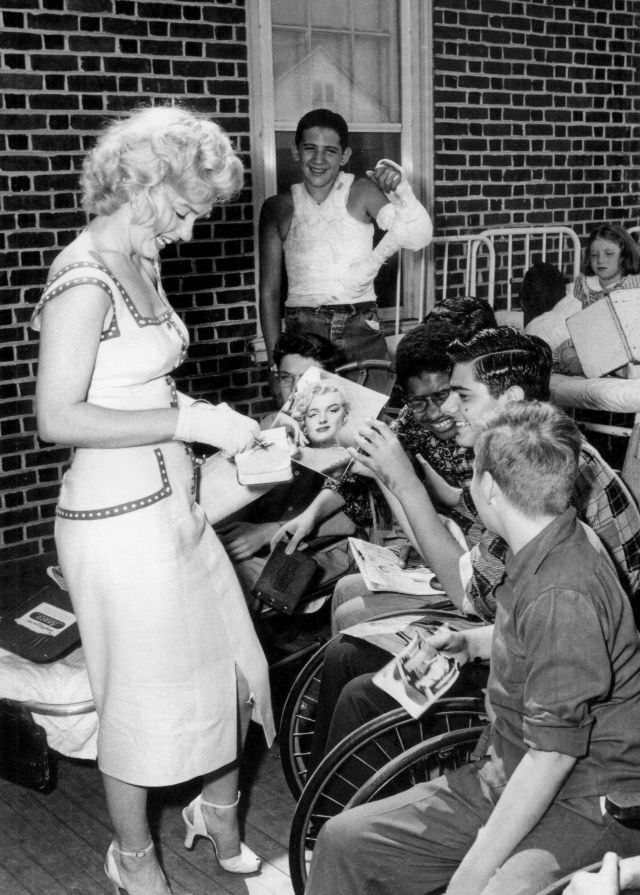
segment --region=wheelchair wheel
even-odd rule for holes
[[[425,741],[417,744],[393,759],[376,772],[354,795],[345,807],[350,808],[402,792],[419,783],[427,782],[440,776],[447,771],[455,770],[470,761],[473,752],[484,729],[482,725],[460,730],[456,730],[436,735]]]
[[[282,711],[279,729],[279,737],[282,767],[286,782],[294,798],[298,798],[306,781],[307,767],[314,727],[321,673],[326,645],[324,643],[311,657],[297,675],[286,698]]]
[[[301,669],[290,688],[282,709],[279,727],[279,736],[282,766],[287,785],[295,799],[299,798],[307,778],[307,766],[314,728],[320,681],[325,648],[329,644],[323,644]],[[455,631],[475,627],[484,623],[480,621],[472,621],[453,610],[426,609],[418,611],[414,609],[379,615],[378,620],[390,618],[404,618],[407,625],[428,618],[435,625],[447,622]]]
[[[391,760],[413,746],[438,734],[470,729],[485,719],[483,701],[474,697],[443,698],[419,719],[411,718],[404,709],[398,708],[369,721],[334,747],[325,757],[309,778],[298,801],[291,826],[289,853],[290,872],[294,889],[297,894],[304,891],[310,859],[319,830],[328,819],[342,811],[368,779]]]

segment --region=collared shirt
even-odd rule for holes
[[[497,590],[497,606],[488,687],[491,705],[496,715],[492,739],[496,754],[502,761],[509,777],[527,750],[556,751],[578,759],[558,795],[563,798],[602,794],[613,788],[640,781],[640,643],[629,603],[624,596],[611,561],[593,532],[578,522],[571,507],[515,554],[508,551],[504,582]]]
[[[640,513],[628,489],[595,449],[583,438],[580,455],[578,473],[572,501],[580,519],[592,528],[606,547],[615,565],[624,589],[629,596],[637,618],[640,618],[640,608],[637,604],[640,597]],[[498,536],[486,530],[479,519],[468,490],[464,488],[460,510],[454,517],[462,529],[470,547],[469,557],[472,568],[470,582],[466,582],[467,598],[466,609],[489,621],[493,620],[495,613],[495,589],[502,579],[507,548],[505,542]]]

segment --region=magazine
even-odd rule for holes
[[[391,696],[414,718],[418,718],[442,695],[448,691],[459,675],[459,666],[453,658],[440,652],[429,643],[427,632],[417,630],[408,645],[373,676],[373,683]]]
[[[386,591],[421,596],[437,595],[441,599],[444,593],[432,570],[423,565],[413,565],[407,563],[408,550],[403,546],[393,548],[375,544],[350,536],[349,545],[360,572],[368,589],[373,592]]]

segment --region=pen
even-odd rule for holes
[[[273,442],[268,441],[258,437],[254,436],[254,442],[252,448],[268,449],[268,447],[272,446]]]
[[[405,422],[409,415],[410,411],[409,405],[405,404],[397,418],[390,423],[390,429],[396,434],[401,424]]]

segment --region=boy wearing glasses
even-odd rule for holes
[[[495,326],[495,316],[487,302],[479,299],[445,300],[429,313],[422,324],[414,328],[401,339],[396,352],[396,383],[405,398],[405,406],[396,425],[398,438],[421,479],[434,478],[444,487],[448,486],[454,499],[458,500],[459,488],[471,477],[472,452],[456,443],[457,430],[452,416],[442,412],[441,408],[448,396],[451,363],[446,353],[447,344],[460,335],[466,337],[481,329]],[[348,474],[337,481],[327,481],[325,487],[300,515],[291,519],[274,535],[273,544],[285,536],[288,540],[287,553],[293,552],[303,540],[313,532],[321,521],[341,508],[358,525],[365,528],[371,525],[371,501],[375,502],[376,514],[384,519],[390,515],[381,491],[370,477]],[[350,575],[340,581],[340,588],[351,583],[361,592],[362,577]]]

